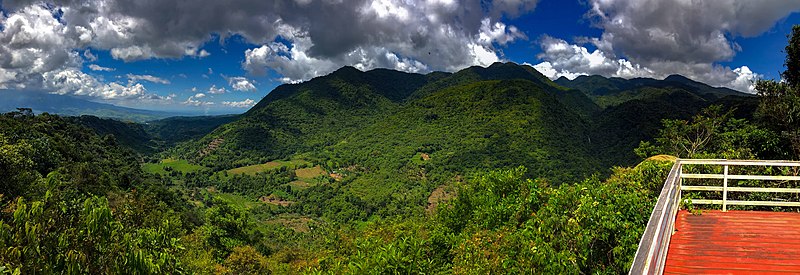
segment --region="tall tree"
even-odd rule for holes
[[[796,89],[800,86],[800,25],[795,25],[792,29],[792,33],[788,36],[789,42],[785,49],[787,55],[785,63],[787,70],[782,73],[783,78],[788,84]]]
[[[780,132],[783,137],[789,141],[796,157],[800,155],[800,25],[795,25],[789,37],[788,45],[785,47],[787,56],[785,63],[787,69],[782,74],[785,81],[778,82],[774,80],[759,80],[756,84],[756,89],[760,98],[760,103],[757,111],[757,115],[762,121],[775,130]]]

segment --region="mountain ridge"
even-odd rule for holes
[[[0,112],[7,112],[14,111],[18,108],[30,108],[37,113],[49,113],[70,116],[92,115],[94,116],[139,122],[144,122],[168,117],[182,115],[179,113],[145,110],[125,107],[104,103],[100,103],[65,95],[52,94],[39,91],[30,91],[0,90]]]

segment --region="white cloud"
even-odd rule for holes
[[[392,0],[314,1],[305,0],[276,5],[273,1],[245,0],[234,4],[208,0],[190,1],[134,1],[100,0],[40,2],[23,0],[2,2],[4,13],[0,17],[0,87],[34,88],[43,86],[43,74],[81,67],[84,60],[94,62],[97,57],[92,51],[108,51],[112,58],[128,62],[158,58],[208,57],[210,53],[201,47],[218,36],[223,41],[233,35],[240,35],[246,42],[262,46],[245,51],[246,59],[242,66],[250,73],[262,75],[269,71],[278,73],[283,82],[295,82],[326,74],[346,64],[360,69],[389,68],[412,72],[439,70],[453,71],[472,65],[486,65],[503,57],[497,48],[526,36],[515,27],[502,22],[535,9],[537,0],[497,0],[490,3],[479,1],[434,0],[422,1]],[[240,82],[236,89],[252,89],[247,83]],[[162,78],[136,79],[164,83]]]
[[[562,76],[572,80],[581,75],[602,75],[608,77],[620,77],[624,78],[645,77],[661,79],[673,74],[679,74],[694,80],[718,87],[726,87],[743,92],[755,93],[753,82],[762,76],[754,73],[746,66],[734,69],[710,63],[686,63],[677,61],[649,63],[649,68],[625,59],[610,59],[608,54],[598,49],[590,53],[585,47],[568,43],[562,40],[548,37],[540,42],[543,52],[536,57],[544,61],[533,66],[537,70],[549,78],[554,80]]]
[[[89,66],[88,64],[88,68],[92,70],[93,71],[106,71],[110,72],[111,71],[115,71],[115,69],[114,68],[104,67],[94,64],[90,64]]]
[[[256,91],[256,87],[254,85],[251,81],[244,77],[228,77],[227,79],[230,86],[236,91]]]
[[[92,53],[89,49],[86,49],[83,53],[84,58],[88,61],[91,62],[97,61],[98,59],[98,57]]]
[[[563,40],[548,36],[544,36],[540,41],[542,51],[537,57],[545,61],[534,66],[538,70],[550,78],[555,79],[562,76],[572,79],[580,75],[599,75],[628,78],[653,76],[655,74],[652,70],[637,64],[633,64],[627,60],[623,59],[614,59],[599,49],[590,52],[587,48],[577,45],[570,44]]]
[[[154,76],[150,75],[145,75],[127,74],[126,76],[129,80],[134,81],[145,81],[162,84],[170,84],[169,80]]]
[[[238,108],[248,108],[253,107],[256,103],[254,100],[250,99],[246,99],[242,101],[223,101],[222,104],[226,106]]]
[[[590,14],[604,31],[602,35],[597,41],[604,45],[613,45],[613,50],[626,56],[636,62],[646,63],[666,60],[690,63],[709,63],[731,59],[735,54],[735,47],[730,38],[737,36],[756,36],[768,30],[779,20],[800,9],[800,1],[774,0],[751,1],[747,0],[704,1],[666,0],[590,0],[591,9]],[[609,53],[612,49],[604,48]]]
[[[742,48],[733,42],[731,37],[759,35],[770,28],[779,20],[794,11],[800,10],[800,2],[777,0],[758,1],[738,0],[716,1],[652,0],[590,0],[591,9],[589,14],[603,33],[599,38],[577,38],[579,44],[570,44],[563,40],[546,36],[539,41],[543,52],[537,56],[542,62],[534,66],[550,78],[564,76],[570,78],[586,74],[598,74],[606,76],[663,78],[671,74],[679,74],[715,86],[722,86],[745,92],[754,92],[752,81],[760,76],[745,66],[733,69],[717,64],[731,59]],[[583,43],[591,43],[597,49],[590,52]]]
[[[0,66],[0,86],[20,89],[41,87],[44,73],[63,70],[67,68],[79,66],[82,61],[80,55],[71,49],[79,46],[74,39],[70,39],[72,30],[57,20],[48,8],[38,5],[31,5],[7,14],[0,13]]]
[[[504,45],[517,39],[527,39],[527,36],[521,32],[514,26],[507,27],[503,22],[496,22],[492,24],[490,18],[484,18],[481,22],[480,32],[479,32],[477,41],[482,44],[491,46],[492,43],[496,43],[502,45]]]
[[[223,94],[227,92],[227,91],[225,87],[221,87],[217,88],[216,85],[213,85],[209,88],[208,93],[211,94]]]
[[[747,66],[743,66],[732,70],[737,75],[735,79],[726,85],[726,86],[736,90],[747,91],[752,93],[756,93],[755,86],[755,81],[763,77],[753,72]]]
[[[49,89],[58,94],[64,94],[86,96],[96,97],[109,100],[114,99],[137,99],[150,96],[145,88],[142,84],[130,81],[125,85],[113,82],[105,85],[93,77],[80,71],[73,69],[67,69],[65,70],[48,72],[44,74],[44,88]]]
[[[185,105],[198,107],[203,106],[208,106],[215,105],[215,103],[214,102],[198,100],[203,97],[204,99],[205,95],[201,93],[195,95],[191,96],[185,101],[181,103]]]

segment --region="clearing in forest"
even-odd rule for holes
[[[287,169],[295,169],[298,167],[305,165],[309,165],[312,164],[304,160],[292,160],[290,161],[271,161],[263,164],[259,164],[241,167],[227,170],[228,174],[241,174],[254,175],[260,172],[263,172],[281,168],[282,167],[287,167]]]
[[[162,160],[158,163],[146,163],[142,165],[143,171],[150,173],[156,174],[160,174],[165,175],[169,173],[168,169],[183,173],[200,171],[206,168],[198,165],[191,164],[187,161],[178,159],[167,158]]]
[[[296,176],[301,179],[312,179],[318,177],[318,176],[327,175],[327,173],[321,168],[322,167],[318,165],[310,168],[297,169],[295,172]]]

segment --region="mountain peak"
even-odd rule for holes
[[[344,66],[331,73],[331,75],[351,74],[355,74],[362,73],[362,71],[352,66],[351,66],[347,65],[349,66]]]
[[[690,79],[684,76],[677,74],[672,74],[674,75],[670,75],[663,80],[667,81],[671,81],[676,82],[687,83],[685,82],[695,83],[696,81]]]

